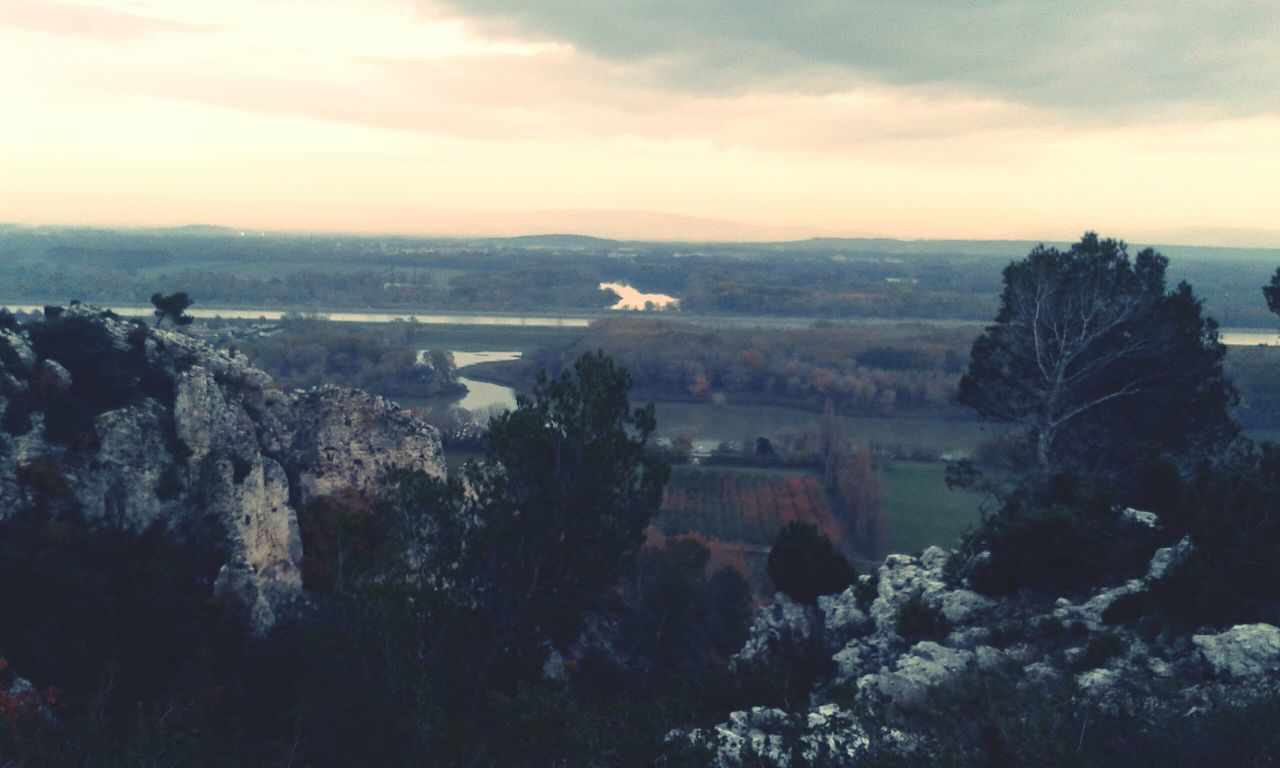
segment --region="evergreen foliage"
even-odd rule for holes
[[[155,307],[154,314],[156,318],[155,325],[159,326],[166,318],[170,319],[173,325],[182,326],[191,324],[194,318],[184,313],[194,302],[186,292],[178,292],[167,295],[157,292],[150,297],[151,304]]]
[[[1225,349],[1219,341],[1216,322],[1201,315],[1200,303],[1186,282],[1166,293],[1165,280],[1167,260],[1152,249],[1141,250],[1131,261],[1125,243],[1089,233],[1065,252],[1041,246],[1004,270],[1004,289],[995,323],[974,343],[969,368],[960,383],[960,400],[984,415],[1025,424],[1035,437],[1037,461],[1042,469],[1072,467],[1107,471],[1120,469],[1143,445],[1156,445],[1168,452],[1183,453],[1233,430],[1226,410],[1236,397],[1221,368]]]
[[[770,549],[767,564],[769,576],[777,588],[793,600],[804,603],[814,603],[819,596],[841,592],[853,582],[857,572],[846,558],[837,551],[831,541],[810,524],[794,522],[787,525],[780,533]]]

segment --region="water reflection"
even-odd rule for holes
[[[1274,330],[1252,329],[1221,329],[1220,336],[1222,343],[1229,346],[1253,346],[1257,345],[1272,346],[1280,346],[1280,332]]]
[[[420,314],[369,312],[323,312],[318,315],[333,322],[382,323],[401,321],[432,325],[522,326],[535,327],[586,327],[590,320],[583,318],[454,314]],[[256,320],[279,321],[288,313],[280,310],[190,308],[185,311],[190,316],[202,319]],[[108,308],[120,315],[128,317],[153,317],[154,307],[113,306]],[[15,305],[7,307],[11,312],[40,312],[44,308],[36,305]]]
[[[460,375],[457,380],[467,388],[467,394],[456,404],[469,411],[475,413],[496,408],[509,409],[516,407],[515,392],[512,388],[503,385],[480,381]],[[519,359],[523,353],[516,351],[451,351],[455,364],[460,374],[465,368],[481,363],[510,361]]]
[[[602,290],[610,290],[620,297],[618,302],[610,308],[614,310],[636,310],[673,308],[678,306],[678,299],[664,294],[651,294],[643,293],[627,284],[614,282],[602,282],[598,287]]]

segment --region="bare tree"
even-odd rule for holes
[[[1198,303],[1185,283],[1166,295],[1164,277],[1167,260],[1149,248],[1130,261],[1124,243],[1088,234],[1066,252],[1041,246],[1005,269],[1003,301],[995,322],[974,344],[969,370],[960,384],[960,399],[985,415],[1025,424],[1033,433],[1037,463],[1046,468],[1068,457],[1090,463],[1090,449],[1103,456],[1113,444],[1085,446],[1080,438],[1087,433],[1092,440],[1110,434],[1118,438],[1141,437],[1147,431],[1168,433],[1171,421],[1186,418],[1188,427],[1228,424],[1225,407],[1233,395],[1221,372],[1222,349],[1213,320],[1201,318]],[[1067,450],[1062,447],[1064,434],[1075,436]],[[1163,414],[1150,412],[1154,408],[1175,408]]]

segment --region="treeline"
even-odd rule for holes
[[[1012,242],[825,240],[775,244],[723,244],[633,243],[583,238],[524,238],[481,240],[301,235],[238,236],[236,232],[211,228],[131,232],[79,229],[0,229],[0,275],[6,288],[4,299],[144,303],[151,294],[181,285],[205,303],[308,307],[408,307],[468,311],[596,311],[612,303],[612,295],[596,290],[600,282],[618,281],[680,298],[684,310],[707,314],[762,315],[826,318],[937,318],[978,320],[991,317],[997,306],[1001,270],[1021,248]],[[1171,272],[1194,283],[1209,312],[1226,326],[1269,327],[1275,322],[1258,300],[1258,286],[1266,279],[1275,259],[1240,249],[1180,248]]]
[[[708,399],[719,393],[750,400],[803,406],[818,410],[830,399],[842,413],[880,414],[952,411],[959,377],[964,368],[975,329],[916,326],[857,326],[821,323],[802,329],[714,328],[671,321],[620,317],[596,320],[583,335],[563,346],[545,349],[532,356],[525,366],[560,371],[584,351],[600,349],[616,359],[631,372],[639,396],[663,399]]]
[[[305,318],[287,318],[273,328],[264,332],[253,329],[232,336],[223,342],[246,353],[254,365],[268,372],[279,384],[291,388],[307,388],[328,384],[357,388],[388,397],[424,397],[463,392],[462,386],[455,381],[453,358],[445,351],[430,351],[421,358],[409,324],[392,323],[373,329]]]

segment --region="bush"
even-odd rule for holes
[[[1117,513],[1113,499],[1103,482],[1064,473],[1045,478],[1035,477],[1025,480],[1007,496],[998,512],[987,516],[965,542],[966,552],[989,551],[990,558],[975,559],[967,575],[976,590],[990,594],[1009,594],[1024,588],[1051,593],[1080,590],[1124,579],[1142,569],[1159,541],[1159,533],[1126,525]]]
[[[1099,668],[1112,658],[1124,652],[1127,648],[1127,643],[1121,635],[1114,633],[1103,633],[1092,636],[1084,648],[1081,657],[1075,662],[1075,667],[1081,671]]]
[[[815,526],[805,523],[794,522],[787,525],[779,534],[770,550],[767,565],[769,575],[776,587],[793,600],[804,603],[814,603],[819,596],[841,592],[851,584],[857,575],[855,569],[844,556],[837,552],[830,539],[819,533]]]
[[[32,409],[28,400],[22,396],[9,401],[0,420],[0,427],[9,435],[20,436],[29,433],[33,427],[31,416]]]
[[[913,644],[922,640],[942,640],[950,630],[949,623],[938,607],[926,600],[920,592],[915,592],[900,606],[895,625],[897,633],[909,643]]]

